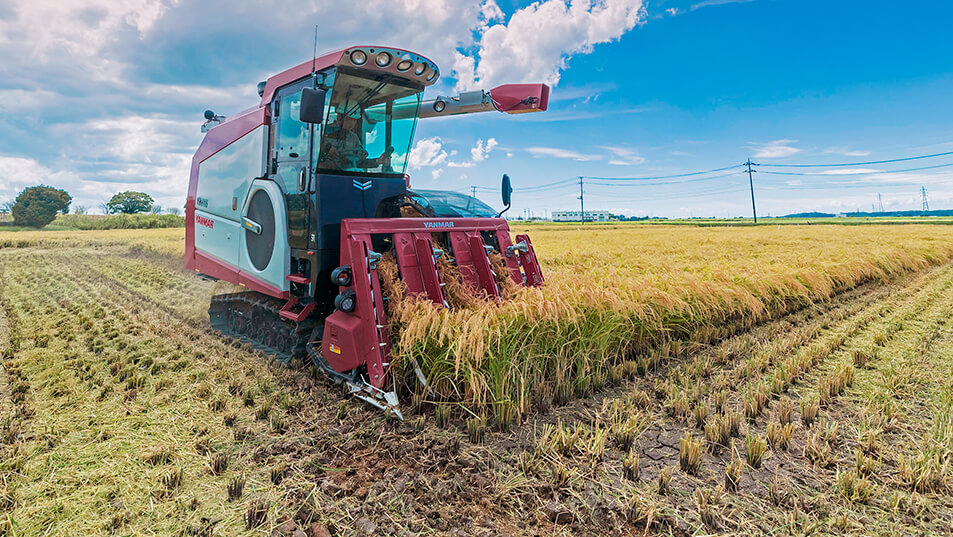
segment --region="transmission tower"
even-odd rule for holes
[[[882,197],[880,193],[878,193],[878,200],[879,212],[882,213],[884,212],[883,202],[882,201]]]
[[[750,189],[752,206],[753,216],[753,220],[756,225],[757,223],[757,215],[755,203],[755,199],[753,187],[753,182],[752,173],[755,171],[751,168],[753,164],[749,158],[746,163],[743,164],[747,166],[747,172],[749,176],[749,185]]]
[[[580,223],[585,224],[584,195],[584,189],[583,177],[578,177],[579,182],[578,182],[580,189],[580,194],[578,198],[580,202]]]
[[[922,211],[926,212],[930,210],[927,195],[927,191],[924,186],[921,186],[922,207]]]

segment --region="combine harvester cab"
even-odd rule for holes
[[[409,191],[409,177],[404,174],[417,119],[489,111],[514,114],[545,111],[550,89],[542,84],[516,84],[423,101],[423,90],[437,80],[440,72],[431,61],[415,53],[387,47],[360,46],[336,51],[284,71],[259,84],[260,104],[228,118],[206,111],[205,137],[193,158],[186,210],[187,221],[185,263],[190,270],[248,288],[246,292],[214,296],[209,309],[211,325],[226,335],[247,342],[282,359],[308,358],[360,398],[400,415],[391,367],[390,342],[378,266],[383,255],[392,254],[408,293],[421,295],[441,306],[446,306],[437,259],[443,255],[456,266],[462,284],[489,299],[502,297],[490,256],[501,254],[507,275],[517,285],[541,286],[543,279],[529,237],[521,234],[513,243],[505,220],[473,197],[466,204],[485,207],[481,213],[456,212],[451,205],[427,203],[427,193]],[[502,200],[508,209],[511,189],[504,175]],[[403,217],[408,206],[424,217]],[[427,381],[415,364],[420,383]],[[437,196],[458,194],[431,192]]]

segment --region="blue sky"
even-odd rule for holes
[[[926,186],[932,208],[953,208],[953,166],[901,171],[953,163],[953,155],[903,163],[803,169],[774,167],[770,164],[851,163],[953,151],[953,39],[948,38],[953,4],[940,1],[919,2],[783,0],[629,0],[524,2],[445,0],[367,1],[347,8],[336,2],[245,2],[174,0],[65,0],[54,3],[18,1],[0,3],[0,203],[11,200],[26,185],[45,183],[69,189],[78,204],[94,210],[119,189],[144,190],[168,208],[183,205],[191,155],[201,138],[202,112],[208,107],[226,116],[256,103],[255,83],[311,56],[313,24],[319,23],[319,50],[368,43],[408,48],[436,60],[444,76],[428,96],[512,82],[548,81],[554,86],[548,113],[514,116],[493,113],[420,121],[410,171],[415,186],[468,191],[478,185],[481,197],[495,205],[500,174],[509,173],[516,187],[513,215],[578,208],[576,176],[619,178],[663,176],[740,164],[749,158],[761,165],[754,179],[760,215],[820,211],[870,210],[880,193],[885,210],[920,208],[920,186]],[[630,214],[665,216],[730,216],[751,214],[746,175],[722,172],[681,179],[617,181],[586,179],[586,207]],[[556,188],[541,190],[533,186],[559,182]],[[812,175],[774,175],[766,171]]]

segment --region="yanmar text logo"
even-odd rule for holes
[[[214,228],[214,220],[198,215],[196,215],[195,218],[196,223],[205,227],[212,229]]]
[[[423,223],[426,228],[453,228],[455,223],[448,221],[442,222],[425,222]]]

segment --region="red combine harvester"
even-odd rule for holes
[[[227,336],[249,342],[281,359],[307,358],[358,397],[400,416],[394,380],[390,372],[390,343],[378,264],[386,253],[392,254],[408,293],[421,295],[441,306],[447,306],[437,262],[443,255],[457,267],[462,284],[491,300],[502,295],[490,260],[493,251],[502,255],[508,277],[520,285],[541,285],[543,280],[529,237],[521,234],[514,244],[502,215],[475,198],[447,191],[412,190],[405,172],[417,119],[487,111],[518,113],[545,111],[550,89],[542,84],[516,84],[423,101],[422,92],[440,76],[434,63],[415,53],[393,48],[362,46],[335,51],[287,70],[259,83],[259,105],[226,118],[206,110],[205,137],[193,158],[186,209],[185,267],[212,278],[249,288],[248,292],[213,296],[209,311],[211,325]],[[508,176],[503,178],[503,204],[509,209],[511,189]],[[418,380],[426,387],[426,380],[415,363]]]

